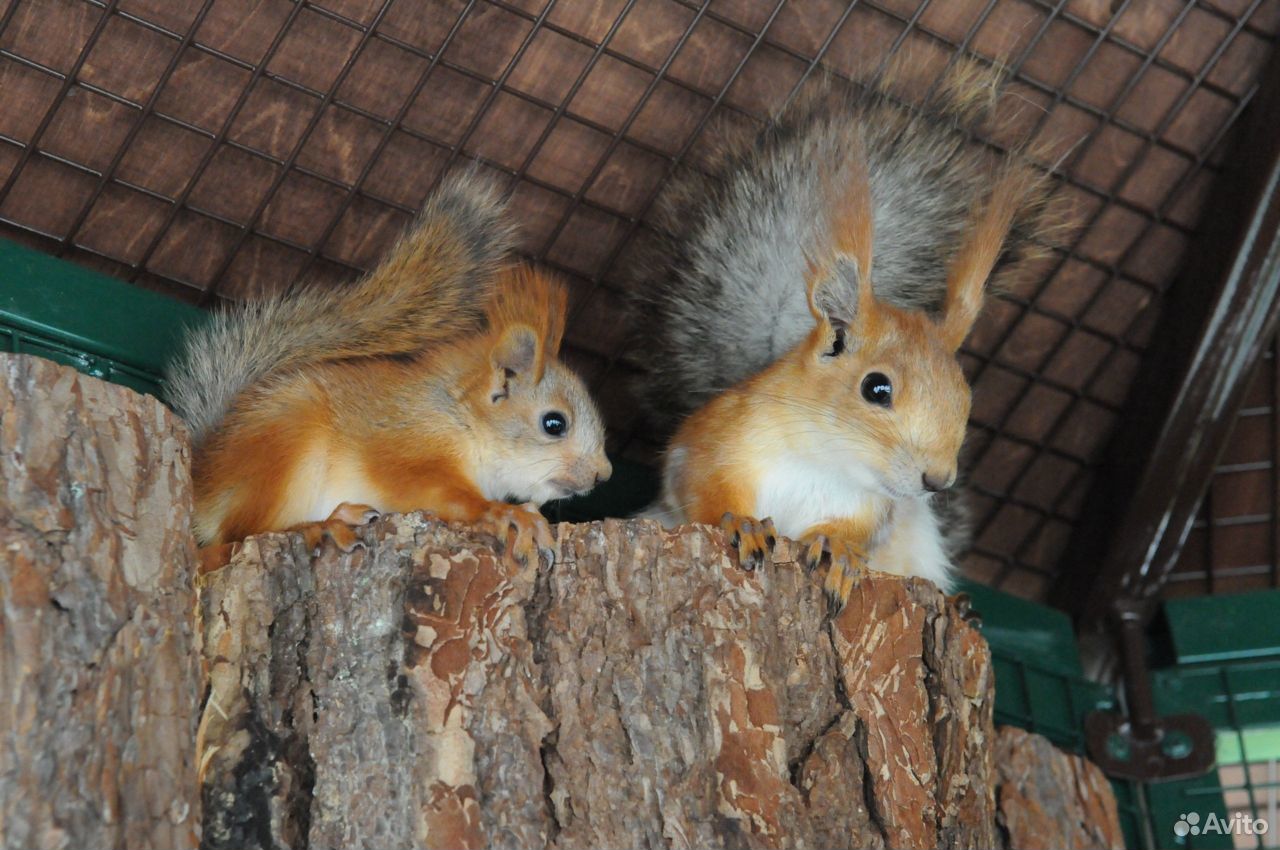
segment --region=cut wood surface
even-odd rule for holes
[[[735,566],[719,530],[616,520],[558,527],[554,560],[514,569],[487,534],[415,514],[383,517],[360,529],[361,547],[343,554],[328,540],[315,555],[297,534],[267,534],[205,555],[205,571],[195,578],[185,429],[159,402],[34,358],[0,355],[0,532],[5,561],[0,578],[0,842],[5,848],[690,847],[1118,847],[1114,800],[1096,768],[1016,729],[994,733],[992,665],[986,643],[929,582],[876,575],[863,579],[841,615],[829,622],[817,580],[795,563],[793,543],[781,540],[773,563],[751,573]]]
[[[189,530],[191,496],[185,428],[157,401],[34,357],[0,354],[0,626],[0,846],[11,848],[177,848],[197,845],[201,818],[192,742],[199,710],[198,645],[193,629],[195,549]]]

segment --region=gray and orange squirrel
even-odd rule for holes
[[[830,80],[815,83],[757,134],[730,133],[705,170],[675,180],[661,196],[655,241],[630,288],[632,323],[643,343],[638,391],[653,423],[676,429],[665,454],[660,501],[644,514],[671,525],[688,521],[723,525],[747,569],[765,561],[778,534],[798,541],[807,567],[824,567],[824,588],[834,611],[842,607],[864,569],[930,578],[946,591],[967,529],[950,488],[955,482],[972,397],[956,354],[979,314],[989,278],[1017,272],[1018,261],[1038,252],[1057,215],[1046,175],[1024,148],[997,154],[970,141],[972,129],[993,114],[1000,74],[967,61],[956,65],[921,103],[904,96],[914,81],[905,62],[861,90]]]
[[[302,529],[313,546],[327,534],[347,550],[357,542],[351,527],[383,512],[429,511],[445,520],[487,524],[514,557],[525,562],[552,545],[549,527],[537,508],[546,501],[586,492],[610,476],[601,418],[584,384],[557,357],[565,322],[566,291],[546,274],[508,261],[516,234],[494,187],[465,173],[447,178],[427,202],[417,221],[373,271],[348,288],[309,288],[231,307],[191,333],[168,373],[169,398],[192,429],[194,445],[195,535],[202,545],[227,543],[264,531]]]

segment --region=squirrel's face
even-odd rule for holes
[[[935,322],[925,314],[879,305],[847,325],[820,322],[801,350],[805,378],[796,382],[805,407],[817,413],[810,425],[818,439],[810,443],[826,463],[846,465],[851,476],[862,478],[892,498],[919,498],[950,487],[956,481],[958,457],[965,434],[972,395],[954,353],[939,337]]]
[[[483,396],[472,400],[477,415],[473,426],[489,431],[482,443],[486,446],[481,486],[487,497],[540,504],[550,500],[584,494],[611,476],[611,465],[604,452],[604,428],[596,407],[581,380],[557,360],[535,357],[535,337],[522,326],[516,326],[504,333],[490,354],[489,375]]]

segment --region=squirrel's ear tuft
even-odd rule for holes
[[[948,269],[946,299],[939,325],[944,344],[951,350],[958,350],[976,321],[983,305],[986,283],[999,259],[1014,220],[1028,204],[1033,203],[1042,190],[1043,176],[1030,168],[1011,166],[998,177],[990,195],[971,220],[963,241]]]
[[[537,359],[535,365],[535,381],[541,381],[544,359],[557,357],[564,332],[567,307],[567,294],[565,288],[550,274],[522,264],[504,270],[500,275],[492,298],[485,311],[491,332],[501,334],[508,328],[519,326],[533,333],[537,342]]]
[[[826,224],[828,231],[820,239],[819,260],[810,255],[807,261],[806,279],[809,307],[815,318],[837,330],[846,329],[875,309],[875,301],[871,283],[872,252],[874,228],[870,186],[862,139],[853,139],[850,144],[847,160],[828,182],[833,188]]]
[[[848,280],[836,270],[812,277],[808,289],[810,310],[818,321],[824,321],[837,328],[846,328],[853,324],[859,311],[858,287],[856,283]]]
[[[534,329],[526,324],[513,324],[506,327],[498,337],[490,352],[490,360],[493,367],[509,377],[532,378],[531,383],[537,384],[541,379],[544,365],[542,343]]]

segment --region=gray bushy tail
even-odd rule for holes
[[[189,334],[179,355],[167,370],[167,397],[191,428],[198,443],[221,422],[239,392],[269,376],[314,363],[359,357],[413,354],[436,346],[479,324],[500,263],[515,244],[515,232],[505,215],[505,207],[494,187],[467,173],[448,178],[426,203],[418,219],[374,270],[351,286],[335,288],[313,286],[291,294],[281,294],[223,309]]]

